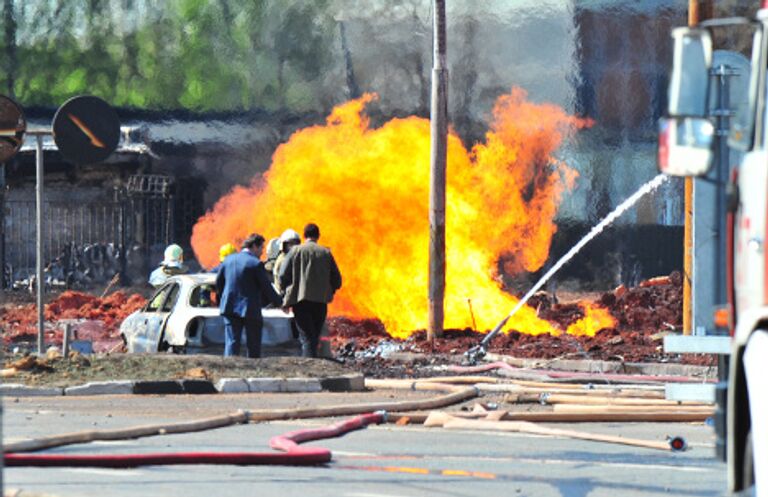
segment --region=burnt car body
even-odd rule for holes
[[[224,343],[224,323],[214,299],[216,274],[211,273],[173,275],[155,292],[144,307],[128,316],[120,325],[120,332],[129,352],[147,352],[170,351],[178,353],[222,353]],[[264,308],[262,312],[264,323],[262,334],[262,355],[296,355],[299,350],[292,314],[279,309]]]

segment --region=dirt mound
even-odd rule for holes
[[[653,333],[663,330],[680,330],[682,326],[682,275],[678,272],[674,272],[667,277],[655,278],[641,282],[637,288],[627,289],[622,286],[611,292],[602,295],[598,302],[602,306],[607,307],[618,321],[617,328],[621,331],[638,331],[646,333]]]
[[[710,364],[715,359],[708,355],[668,355],[663,353],[663,337],[666,332],[680,331],[682,327],[682,277],[678,271],[667,276],[657,277],[642,282],[635,288],[618,287],[615,291],[603,293],[591,302],[609,310],[616,320],[616,327],[599,331],[594,337],[565,335],[542,335],[534,336],[514,331],[496,336],[490,343],[489,352],[524,358],[562,358],[623,361],[632,362],[682,362],[692,364]],[[333,350],[339,357],[353,357],[356,353],[369,351],[368,355],[377,355],[376,349],[385,340],[392,343],[391,349],[432,354],[461,354],[481,341],[486,330],[479,333],[470,329],[459,330],[453,329],[446,330],[443,337],[433,342],[428,341],[425,330],[416,331],[407,340],[396,340],[387,335],[381,323],[376,320],[355,320],[330,318],[329,328]],[[537,311],[540,317],[556,323],[563,329],[585,316],[580,302],[559,303],[556,296],[540,291],[528,301],[528,305]]]
[[[77,320],[78,338],[89,339],[99,343],[114,343],[120,340],[118,335],[120,323],[131,313],[143,306],[146,302],[145,298],[138,294],[128,295],[120,291],[115,292],[105,298],[101,298],[94,295],[75,291],[65,291],[44,307],[44,316],[46,321],[45,340],[47,344],[60,344],[62,340],[62,331],[61,320]],[[34,303],[25,305],[6,305],[0,309],[0,327],[3,331],[3,343],[7,344],[37,340],[37,307]],[[95,350],[99,350],[94,343]]]
[[[613,291],[592,296],[591,302],[607,309],[617,321],[614,328],[602,330],[592,337],[542,335],[534,336],[513,332],[498,335],[490,344],[489,351],[524,358],[567,358],[636,361],[640,362],[674,361],[708,365],[713,358],[706,356],[670,356],[663,354],[662,341],[664,332],[679,331],[682,326],[682,277],[678,271],[668,275],[644,281],[635,288],[619,287]],[[405,341],[390,337],[380,320],[335,317],[328,320],[333,353],[338,357],[349,358],[365,353],[369,356],[381,356],[394,349],[431,354],[461,354],[481,341],[486,330],[447,330],[441,339],[434,342],[428,341],[424,330],[417,330]],[[119,291],[103,299],[83,292],[66,291],[45,306],[45,315],[48,325],[46,343],[61,343],[61,320],[69,319],[84,320],[78,325],[80,338],[92,340],[96,351],[108,350],[119,341],[118,332],[120,323],[127,315],[144,305],[146,301],[140,294],[127,295]],[[4,331],[4,342],[34,341],[36,334],[36,310],[34,304],[22,305],[6,305],[0,312],[0,326]],[[584,316],[584,311],[579,302],[559,302],[555,295],[539,292],[527,302],[543,318],[556,323],[563,329]]]

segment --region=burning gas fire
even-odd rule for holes
[[[289,227],[300,231],[307,222],[316,222],[321,228],[321,243],[331,247],[342,272],[344,284],[330,308],[331,315],[381,319],[390,334],[400,338],[427,326],[428,284],[430,123],[424,118],[393,119],[376,129],[371,128],[364,109],[376,96],[369,94],[336,107],[325,124],[301,129],[275,151],[270,169],[247,187],[236,187],[194,226],[192,244],[199,261],[209,267],[215,264],[219,246],[258,231],[269,239]],[[562,193],[573,186],[577,173],[551,156],[566,136],[590,123],[569,115],[556,105],[528,103],[524,90],[515,89],[497,100],[485,142],[467,150],[455,133],[449,133],[447,158],[446,267],[445,328],[475,327],[479,330],[489,330],[512,309],[517,299],[501,290],[497,269],[500,256],[504,255],[505,270],[511,274],[539,269],[545,263],[556,226],[553,222]],[[557,325],[538,318],[534,309],[525,306],[508,322],[507,329],[533,334],[562,332]],[[585,308],[585,318],[568,328],[567,333],[589,334],[614,325],[613,317],[603,308]]]

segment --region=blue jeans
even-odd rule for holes
[[[252,358],[259,358],[261,354],[261,345],[263,321],[262,316],[245,318],[239,316],[229,315],[223,315],[225,336],[225,343],[224,356],[240,356],[240,351],[241,339],[243,330],[245,330],[246,341],[247,357]]]

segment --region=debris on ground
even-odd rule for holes
[[[604,329],[592,337],[566,335],[529,335],[512,331],[495,337],[489,345],[489,352],[522,358],[602,360],[632,362],[680,362],[690,364],[711,365],[714,359],[712,355],[668,354],[663,353],[663,338],[665,334],[682,331],[682,275],[676,271],[669,275],[645,280],[632,289],[621,285],[613,291],[601,294],[592,302],[607,309],[616,320],[616,328]],[[434,355],[459,355],[479,343],[483,335],[471,329],[447,329],[441,338],[433,342],[429,341],[425,330],[417,331],[405,340],[394,339],[387,334],[382,323],[376,319],[358,320],[336,317],[328,320],[333,352],[340,358],[362,360],[374,356],[384,356],[378,352],[383,349],[392,350],[399,344],[400,351]],[[539,292],[528,301],[528,305],[537,310],[541,318],[557,323],[563,330],[584,316],[582,306],[577,302],[560,303],[555,295]],[[500,313],[499,319],[504,317],[505,310]]]
[[[64,323],[74,324],[75,331],[78,339],[92,340],[94,351],[107,351],[120,343],[119,332],[120,323],[130,314],[141,307],[146,303],[146,299],[138,294],[127,295],[119,290],[104,298],[78,291],[65,291],[45,306],[44,315],[46,323],[45,336],[45,344],[62,344]],[[0,308],[0,327],[3,331],[3,341],[5,345],[36,340],[37,334],[37,308],[35,304],[5,305]]]
[[[11,361],[5,364],[0,372],[0,377],[4,378],[17,376],[22,372],[28,372],[34,374],[53,371],[54,369],[50,364],[50,359],[43,359],[33,355],[27,355]]]
[[[671,362],[702,365],[714,365],[714,356],[703,354],[664,354],[663,338],[666,334],[680,332],[682,325],[682,277],[678,271],[669,275],[649,279],[632,288],[621,286],[612,291],[591,296],[590,302],[608,310],[616,320],[616,327],[599,331],[595,336],[549,335],[529,335],[513,331],[498,335],[489,345],[488,352],[520,358],[597,360],[627,362]],[[460,362],[465,351],[478,344],[488,330],[448,329],[439,340],[429,341],[425,330],[418,330],[405,339],[392,338],[379,320],[332,317],[327,321],[334,359],[370,377],[423,377],[440,364]],[[79,338],[93,341],[95,352],[115,352],[114,343],[120,343],[119,323],[132,312],[145,304],[145,297],[116,292],[105,299],[80,292],[66,291],[46,305],[46,344],[61,345],[63,323],[75,320]],[[34,304],[6,305],[0,308],[0,322],[6,346],[23,342],[32,343],[36,337],[36,314]],[[559,302],[557,295],[539,291],[528,303],[543,318],[556,323],[563,329],[583,317],[583,309],[579,301]],[[174,370],[173,375],[194,378],[211,378],[217,374],[202,365],[190,365],[184,369]],[[15,375],[25,369],[6,366],[5,374]],[[58,357],[54,354],[48,358],[48,363],[71,362]],[[91,367],[75,360],[74,370]],[[500,312],[500,320],[507,310],[503,308]]]
[[[211,373],[202,367],[193,367],[181,373],[176,376],[177,379],[189,379],[212,380],[213,376]]]

